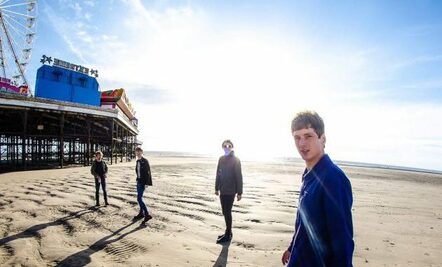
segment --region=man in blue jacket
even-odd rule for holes
[[[140,209],[139,214],[134,217],[133,220],[138,220],[144,217],[142,224],[144,224],[149,221],[152,217],[149,213],[146,205],[143,200],[143,195],[145,190],[148,186],[152,186],[152,179],[150,167],[148,160],[143,156],[143,151],[141,147],[135,147],[135,153],[137,158],[135,170],[137,176],[136,180],[137,184],[137,200]]]
[[[352,217],[351,209],[352,205],[352,191],[350,182],[342,170],[334,164],[328,155],[324,151],[326,138],[325,137],[323,119],[315,112],[308,111],[298,113],[292,122],[291,128],[297,149],[306,164],[306,168],[303,174],[295,226],[295,230],[290,247],[283,253],[282,263],[290,267],[351,267],[354,247]]]

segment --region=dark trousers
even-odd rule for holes
[[[223,213],[226,225],[226,229],[225,234],[231,234],[232,232],[232,209],[234,201],[235,195],[220,195],[220,200],[222,209],[222,213]]]
[[[97,178],[99,179],[95,178],[95,187],[96,191],[95,195],[96,199],[96,203],[99,204],[99,193],[100,183],[103,191],[104,200],[107,205],[108,201],[107,198],[106,183],[106,179],[103,177],[102,177]]]
[[[146,185],[139,182],[137,182],[137,199],[140,209],[140,214],[142,214],[145,216],[149,214],[148,210],[144,202],[143,201],[143,194],[145,190]]]

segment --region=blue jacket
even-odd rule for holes
[[[328,155],[324,155],[310,172],[305,171],[303,177],[300,193],[297,215],[295,225],[295,233],[288,249],[292,252],[287,266],[292,267],[351,267],[354,247],[352,217],[351,209],[352,205],[352,191],[350,182],[342,170],[333,163]]]

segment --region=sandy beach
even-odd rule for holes
[[[145,199],[153,218],[142,228],[139,222],[132,222],[132,217],[138,213],[135,188],[134,163],[123,163],[110,166],[108,181],[109,206],[94,208],[94,182],[88,167],[9,173],[0,175],[0,266],[222,266],[282,266],[280,259],[292,236],[300,183],[300,176],[304,165],[300,162],[243,162],[244,188],[243,200],[234,204],[234,236],[231,244],[222,246],[215,244],[216,237],[223,232],[224,223],[218,199],[214,194],[214,177],[217,160],[213,158],[148,156],[151,164],[154,186],[148,188]],[[343,166],[351,181],[354,195],[353,216],[355,239],[354,266],[442,266],[442,174],[437,174]]]

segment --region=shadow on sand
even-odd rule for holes
[[[57,226],[66,224],[67,221],[74,219],[79,218],[85,214],[93,212],[97,210],[99,208],[93,207],[86,209],[75,212],[71,212],[70,215],[60,218],[52,222],[51,222],[35,225],[27,229],[20,233],[2,238],[1,240],[0,238],[0,246],[4,245],[10,242],[18,239],[34,237],[35,238],[40,238],[41,234],[38,232],[49,227],[53,226]]]
[[[136,223],[136,221],[132,221],[131,223],[117,230],[97,241],[91,245],[87,248],[83,250],[71,255],[59,262],[58,262],[56,266],[85,266],[91,262],[91,255],[106,248],[108,245],[118,241],[122,239],[128,235],[146,227],[143,223],[141,225],[128,232],[119,235],[119,233]]]
[[[218,257],[218,258],[214,264],[213,267],[223,267],[227,266],[228,254],[229,247],[231,243],[231,241],[223,243],[222,244],[222,249]]]

